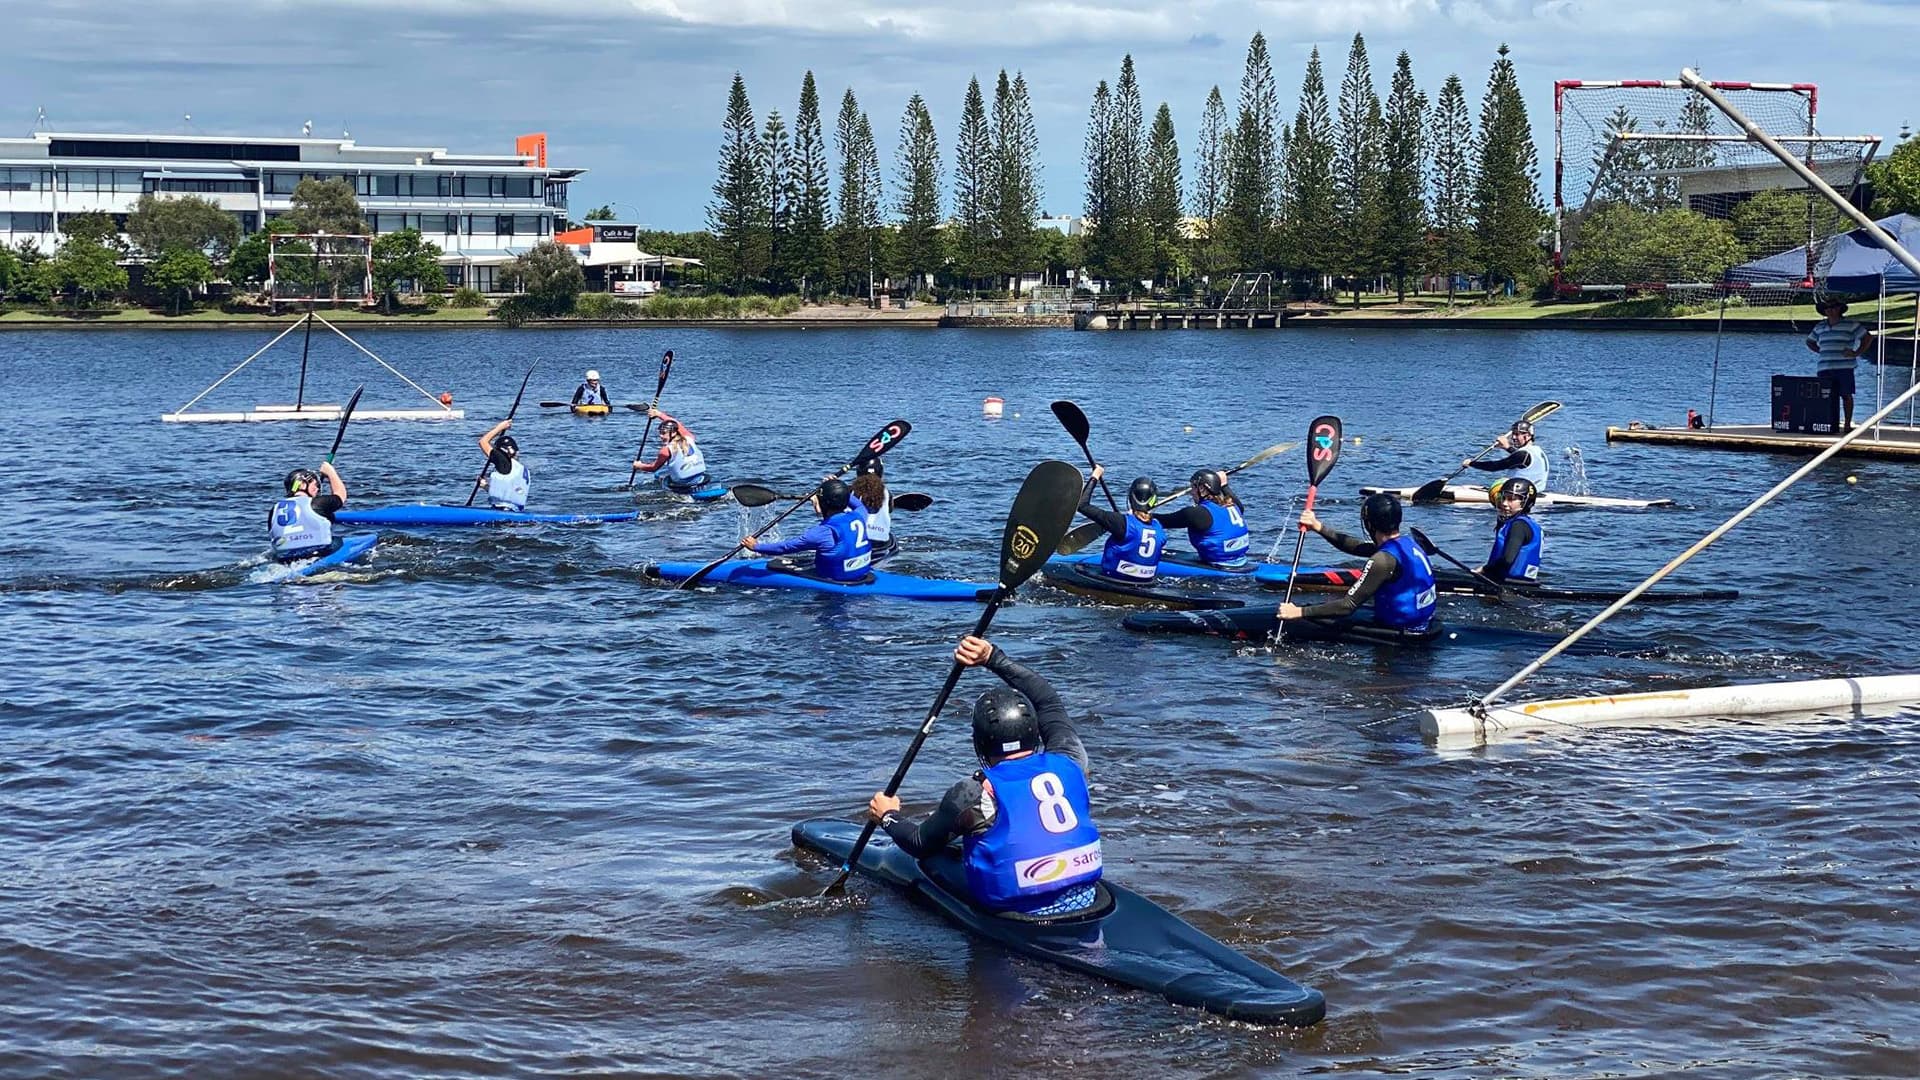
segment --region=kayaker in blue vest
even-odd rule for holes
[[[742,539],[742,546],[762,556],[779,556],[808,551],[814,552],[813,575],[831,581],[861,581],[870,575],[871,553],[866,508],[843,481],[830,477],[821,484],[811,500],[823,520],[793,539],[763,542],[752,536]]]
[[[1537,491],[1527,479],[1515,477],[1497,482],[1490,490],[1490,499],[1498,509],[1494,543],[1488,559],[1479,572],[1496,581],[1537,581],[1540,576],[1544,537],[1539,525],[1530,515],[1536,501]]]
[[[1121,514],[1093,503],[1093,493],[1104,472],[1104,466],[1096,465],[1084,491],[1079,513],[1102,526],[1109,533],[1100,562],[1100,572],[1107,577],[1136,584],[1154,581],[1165,542],[1167,528],[1154,519],[1152,509],[1157,496],[1157,488],[1152,479],[1144,476],[1133,480],[1128,492],[1128,513]]]
[[[917,823],[900,816],[900,799],[876,792],[867,809],[902,850],[922,860],[959,841],[971,898],[984,909],[1044,918],[1083,911],[1097,903],[1102,860],[1099,832],[1092,819],[1087,786],[1088,756],[1059,695],[1043,677],[1013,660],[987,640],[969,635],[955,648],[955,660],[968,667],[983,666],[1008,684],[981,694],[973,706],[973,745],[982,769],[950,787],[933,813]]]
[[[876,563],[899,552],[899,542],[891,533],[892,496],[885,483],[881,459],[875,458],[862,471],[853,484],[853,493],[868,510],[868,536],[872,549],[872,560]]]
[[[1359,578],[1344,595],[1330,602],[1305,607],[1283,602],[1277,610],[1280,620],[1348,618],[1369,602],[1373,608],[1372,622],[1377,626],[1417,633],[1428,630],[1438,604],[1433,572],[1425,554],[1411,539],[1401,536],[1402,507],[1396,495],[1379,493],[1367,497],[1361,508],[1362,524],[1370,539],[1364,541],[1327,528],[1311,510],[1303,512],[1298,521],[1344,553],[1368,558]]]
[[[510,418],[497,424],[480,437],[479,444],[491,468],[484,482],[490,504],[493,509],[521,512],[525,510],[530,490],[528,466],[519,460],[517,440],[505,433],[513,424]]]
[[[1154,514],[1153,519],[1164,526],[1185,528],[1190,542],[1202,561],[1210,565],[1229,568],[1243,566],[1247,560],[1250,538],[1244,517],[1244,506],[1230,488],[1226,472],[1204,468],[1195,472],[1190,480],[1193,504],[1177,511]]]
[[[1550,472],[1549,458],[1545,450],[1534,441],[1534,431],[1532,423],[1526,420],[1517,420],[1508,432],[1496,438],[1495,445],[1510,452],[1499,458],[1465,459],[1461,466],[1489,472],[1508,472],[1510,476],[1528,479],[1540,491],[1546,490]]]
[[[648,415],[659,420],[660,447],[652,461],[635,460],[632,466],[642,472],[658,473],[659,478],[669,489],[684,495],[708,485],[709,479],[703,455],[692,432],[680,421],[654,406],[649,406]]]
[[[598,370],[588,370],[585,374],[585,380],[575,391],[571,401],[571,405],[603,405],[608,406],[612,404],[609,390],[601,384]]]
[[[276,561],[287,562],[324,555],[339,545],[331,534],[334,515],[345,506],[347,488],[332,464],[326,461],[317,471],[302,468],[291,471],[285,479],[286,495],[269,510],[268,520],[271,554]],[[319,490],[322,477],[329,489],[325,494]]]

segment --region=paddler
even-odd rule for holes
[[[1193,472],[1190,489],[1193,504],[1176,511],[1154,514],[1152,519],[1166,527],[1185,527],[1191,545],[1204,563],[1214,567],[1239,568],[1246,564],[1249,547],[1249,531],[1244,520],[1244,506],[1230,487],[1228,475],[1222,470],[1205,469]]]
[[[1539,525],[1530,515],[1538,496],[1533,484],[1524,478],[1517,477],[1495,482],[1488,495],[1498,511],[1493,547],[1486,563],[1479,572],[1497,582],[1514,581],[1536,582],[1539,578],[1544,537]]]
[[[660,446],[653,461],[634,460],[633,467],[641,472],[658,473],[661,481],[673,492],[687,494],[707,485],[709,481],[703,455],[692,432],[681,422],[653,405],[648,406],[648,415],[659,420]]]
[[[1100,836],[1092,818],[1087,787],[1088,757],[1061,698],[1046,680],[981,637],[966,636],[955,650],[955,660],[967,667],[985,667],[1008,685],[983,692],[972,707],[973,745],[981,769],[950,787],[933,813],[917,823],[902,817],[900,799],[877,792],[870,801],[868,811],[901,849],[917,858],[927,858],[959,840],[970,897],[983,908],[1044,918],[1080,912],[1097,904],[1101,861]]]
[[[1339,619],[1353,616],[1361,606],[1372,603],[1374,625],[1417,634],[1428,630],[1438,604],[1433,569],[1417,544],[1400,534],[1402,510],[1398,497],[1388,493],[1368,495],[1361,507],[1361,521],[1369,539],[1364,541],[1327,528],[1310,509],[1302,513],[1298,522],[1347,554],[1368,558],[1359,578],[1339,599],[1307,607],[1283,602],[1276,613],[1282,621],[1301,619]]]
[[[835,477],[828,477],[819,487],[811,500],[822,521],[791,540],[761,541],[751,535],[740,541],[745,548],[763,556],[779,556],[808,551],[814,552],[813,575],[829,581],[861,581],[869,576],[872,552],[868,534],[868,516],[866,508],[847,484]]]
[[[286,497],[278,501],[269,512],[269,536],[272,556],[278,561],[286,562],[320,556],[333,550],[339,545],[332,535],[333,516],[346,505],[347,489],[333,465],[325,461],[317,471],[303,468],[291,471],[285,478]],[[328,489],[326,493],[320,492],[320,481],[324,477]]]
[[[498,423],[479,438],[479,444],[491,469],[484,482],[490,505],[495,509],[522,513],[526,507],[530,489],[528,466],[519,459],[517,440],[505,433],[514,422],[509,418]]]
[[[872,549],[872,560],[877,562],[898,552],[900,544],[891,534],[892,497],[885,483],[882,459],[876,458],[864,467],[852,486],[853,495],[868,508],[868,536]]]
[[[599,372],[593,369],[585,371],[585,380],[574,392],[571,403],[573,406],[588,405],[596,405],[611,406],[610,392],[601,384]]]
[[[1104,473],[1104,467],[1096,464],[1083,492],[1079,513],[1100,525],[1109,534],[1100,561],[1100,572],[1107,577],[1135,584],[1150,583],[1155,579],[1166,536],[1166,527],[1154,518],[1152,510],[1157,497],[1157,487],[1152,479],[1144,476],[1136,478],[1128,488],[1128,511],[1122,514],[1093,503],[1093,493]]]
[[[1509,432],[1495,439],[1495,445],[1510,452],[1500,458],[1465,459],[1461,466],[1492,472],[1507,472],[1509,476],[1527,479],[1539,492],[1547,489],[1549,474],[1549,460],[1547,452],[1534,441],[1533,423],[1523,419],[1514,422]]]

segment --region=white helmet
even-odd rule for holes
[[[590,381],[598,381],[600,378],[599,371],[590,369],[585,373],[585,378]]]

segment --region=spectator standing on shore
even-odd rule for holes
[[[1816,376],[1831,385],[1833,392],[1840,400],[1844,413],[1842,432],[1852,430],[1857,359],[1872,347],[1873,336],[1862,323],[1844,318],[1848,305],[1844,299],[1830,296],[1819,302],[1818,307],[1824,318],[1811,329],[1805,340],[1807,348],[1818,356]]]

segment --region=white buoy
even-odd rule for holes
[[[997,418],[1003,416],[1004,402],[1002,398],[995,396],[987,396],[982,403],[982,416],[992,418]]]

